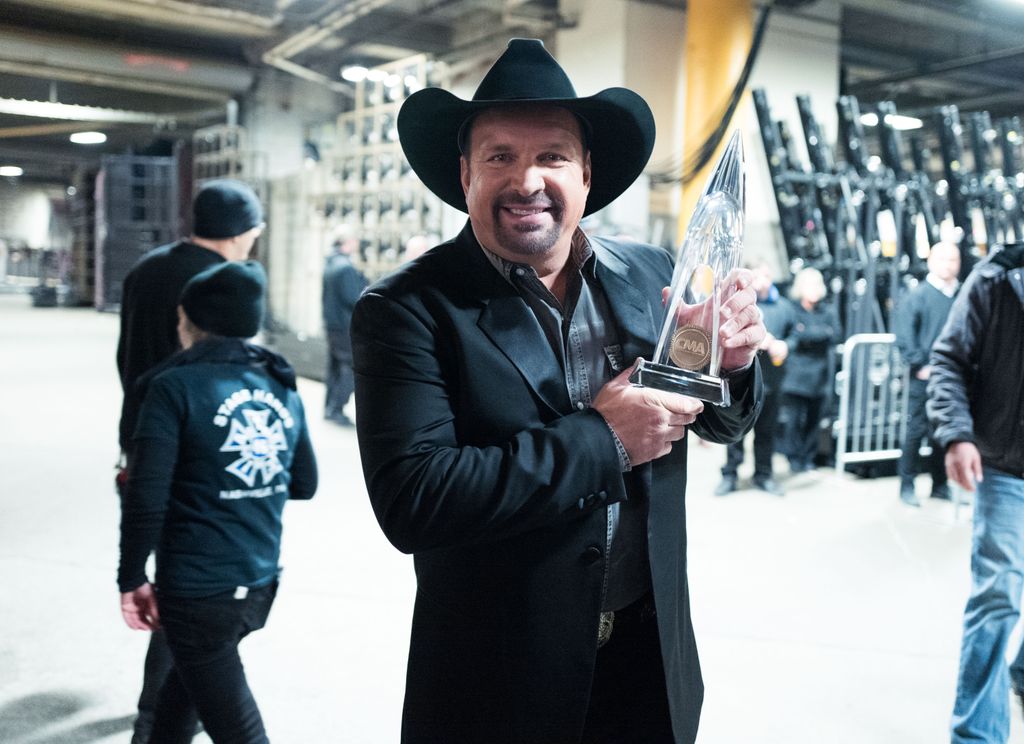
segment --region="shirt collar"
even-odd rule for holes
[[[952,280],[951,282],[945,283],[933,274],[929,272],[926,277],[926,281],[941,292],[948,297],[952,297],[955,293],[960,283],[956,280]]]
[[[569,259],[572,265],[582,273],[594,277],[596,270],[596,262],[594,258],[594,251],[589,239],[583,231],[577,227],[573,234]],[[508,281],[512,283],[512,275],[515,270],[521,268],[536,275],[535,269],[530,265],[523,263],[512,262],[486,248],[477,240],[485,256],[494,268]]]

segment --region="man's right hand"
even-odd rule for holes
[[[122,615],[126,623],[130,628],[140,630],[156,630],[160,629],[158,606],[156,596],[151,584],[146,583],[130,592],[122,593],[120,602]]]
[[[981,455],[975,444],[971,442],[959,441],[950,445],[945,456],[945,466],[948,478],[958,484],[968,492],[974,492],[975,484],[983,480]]]
[[[673,443],[685,436],[686,428],[703,410],[703,402],[687,396],[632,385],[628,379],[633,369],[628,369],[602,386],[591,406],[599,412],[621,441],[632,465],[639,465],[666,455],[671,449]]]

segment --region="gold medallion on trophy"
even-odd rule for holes
[[[675,365],[681,369],[692,370],[699,370],[706,366],[710,360],[711,354],[711,339],[707,332],[701,327],[690,325],[678,329],[673,336],[670,348],[670,358]]]

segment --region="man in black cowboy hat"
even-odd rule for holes
[[[412,631],[402,742],[545,744],[572,742],[691,743],[695,738],[703,692],[688,603],[685,545],[686,430],[720,443],[737,439],[752,425],[761,391],[755,352],[764,335],[749,272],[743,272],[736,295],[725,304],[721,338],[734,404],[713,409],[692,398],[629,385],[630,362],[653,352],[663,312],[661,297],[673,271],[667,253],[651,246],[589,237],[577,227],[582,217],[612,202],[642,172],[653,147],[654,121],[646,102],[628,89],[611,89],[579,99],[564,72],[537,40],[513,40],[468,102],[434,88],[410,96],[397,119],[402,146],[426,186],[471,217],[462,232],[369,288],[356,307],[352,325],[360,449],[369,496],[386,536],[402,551],[415,554],[418,588]]]

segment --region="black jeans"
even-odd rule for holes
[[[906,435],[898,465],[898,473],[902,484],[911,486],[921,467],[920,448],[922,440],[929,435],[929,427],[926,414],[927,388],[927,381],[911,377],[909,386]],[[932,451],[928,463],[933,489],[947,484],[942,447],[931,441]]]
[[[347,333],[338,331],[328,331],[328,347],[329,353],[328,368],[325,383],[326,389],[325,418],[332,419],[344,416],[343,409],[354,391],[355,387],[351,343]]]
[[[775,440],[781,394],[774,390],[765,390],[762,410],[753,427],[754,478],[770,478],[773,472],[772,459],[775,448]],[[738,468],[744,458],[744,439],[727,445],[727,458],[722,470],[723,477],[736,478]]]
[[[591,695],[581,744],[674,744],[666,684],[656,617],[646,609],[654,604],[649,595],[621,611],[616,611],[611,638],[598,650]]]
[[[244,599],[235,599],[232,592],[201,598],[175,597],[162,594],[157,597],[160,617],[174,661],[174,667],[160,692],[150,744],[181,744],[192,740],[197,715],[214,744],[268,744],[261,716],[247,683],[237,645],[249,633],[264,626],[276,594],[277,581],[268,586],[250,590]]]
[[[779,418],[783,434],[783,443],[781,450],[788,458],[792,468],[805,469],[813,466],[819,447],[820,425],[826,397],[807,397],[788,393],[783,396],[782,409]]]

